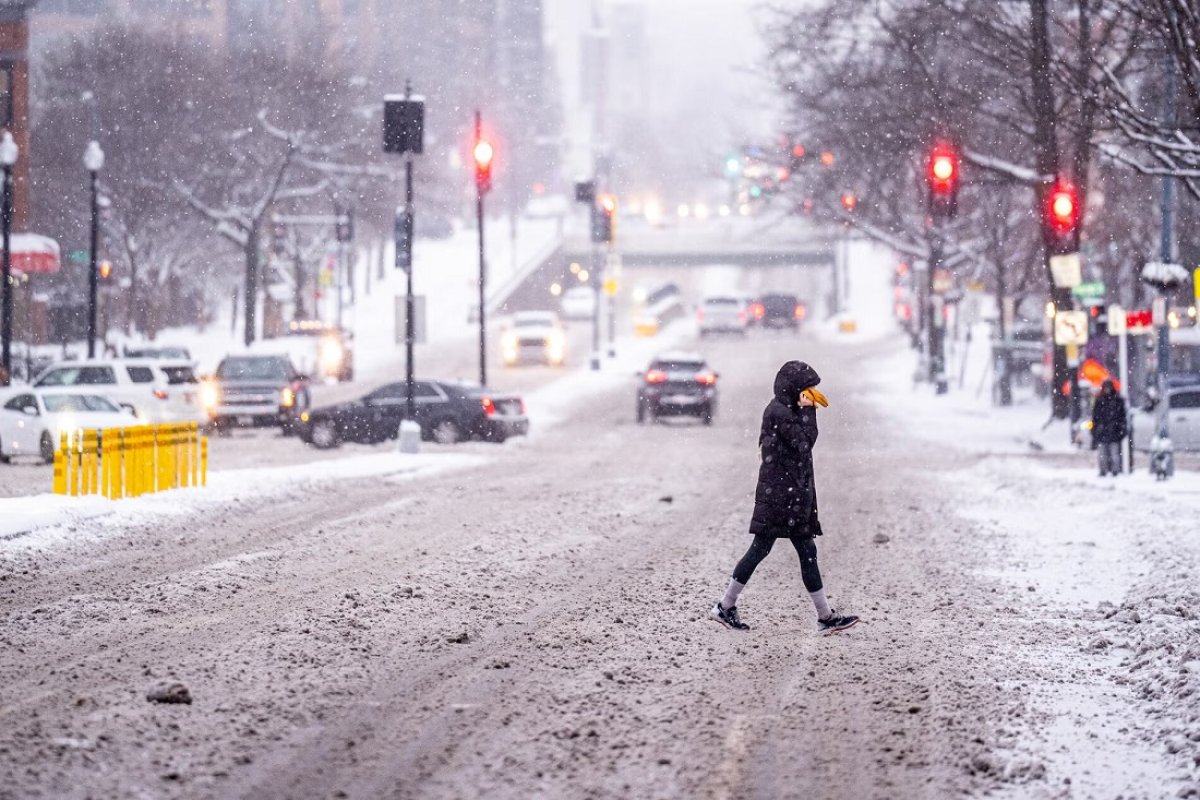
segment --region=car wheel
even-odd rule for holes
[[[639,400],[636,407],[636,420],[638,424],[644,424],[647,415],[645,403]]]
[[[444,419],[434,424],[432,431],[432,437],[434,441],[440,444],[453,444],[462,441],[464,437],[463,432],[459,425],[453,419]]]
[[[4,442],[0,441],[0,464],[7,464],[11,463],[11,457],[3,453],[3,443]]]
[[[704,410],[701,417],[702,424],[706,426],[711,426],[714,421],[715,410],[712,406],[708,406]]]
[[[339,446],[341,442],[336,426],[332,420],[322,419],[313,423],[310,433],[310,441],[313,446],[319,449],[330,449]]]
[[[43,431],[42,435],[39,442],[39,453],[44,462],[48,464],[53,464],[55,459],[55,448],[53,439],[48,431]]]

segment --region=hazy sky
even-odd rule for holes
[[[770,136],[778,116],[775,97],[760,73],[765,52],[756,28],[758,0],[599,0],[598,6],[641,4],[647,11],[648,68],[642,77],[654,102],[652,125],[659,126],[670,136],[685,125],[693,141],[699,140],[720,151],[749,137]],[[547,36],[556,53],[565,106],[569,116],[579,92],[580,35],[591,26],[593,3],[586,0],[548,0],[546,4]]]

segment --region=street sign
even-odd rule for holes
[[[1105,284],[1100,281],[1091,281],[1081,283],[1072,289],[1072,294],[1081,299],[1102,299],[1105,293]]]
[[[1086,344],[1088,340],[1088,313],[1083,311],[1064,311],[1057,312],[1054,319],[1054,336],[1055,344],[1059,346],[1066,346],[1070,345],[1081,346]]]
[[[1151,330],[1153,323],[1152,311],[1149,309],[1140,309],[1126,312],[1126,329],[1128,334],[1133,335],[1138,335],[1146,333]]]
[[[1112,304],[1108,306],[1107,315],[1107,330],[1109,335],[1114,336],[1119,336],[1125,334],[1128,327],[1126,313],[1120,305],[1116,304]]]
[[[1073,288],[1082,284],[1082,266],[1079,252],[1061,255],[1051,256],[1049,262],[1053,280],[1056,287],[1061,288]]]
[[[69,263],[77,265],[87,264],[89,260],[89,254],[87,250],[77,249],[69,251],[68,258]]]

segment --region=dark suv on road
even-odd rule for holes
[[[706,425],[711,425],[715,416],[718,398],[717,383],[718,376],[700,355],[686,353],[667,353],[654,358],[644,372],[637,373],[640,380],[637,392],[636,417],[638,423],[669,416],[695,416]]]
[[[211,424],[219,432],[233,426],[251,427],[279,425],[286,436],[294,433],[301,413],[311,406],[307,375],[300,374],[285,355],[234,355],[223,359],[212,377],[202,383],[201,396]]]
[[[788,328],[794,330],[798,330],[806,314],[806,307],[796,296],[788,294],[771,293],[762,296],[751,304],[751,323],[766,328]]]
[[[422,438],[440,443],[452,443],[472,439],[499,442],[528,432],[529,424],[523,400],[517,395],[495,393],[477,385],[443,381],[414,381],[415,419],[420,426]],[[395,382],[375,390],[360,399],[332,406],[313,409],[300,414],[298,433],[300,439],[320,449],[335,447],[346,441],[373,444],[396,438],[407,408],[406,382]]]

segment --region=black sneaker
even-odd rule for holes
[[[843,631],[853,626],[859,622],[859,617],[850,615],[843,615],[839,614],[834,610],[828,618],[818,620],[818,631],[824,633],[835,633]]]
[[[710,612],[710,617],[729,628],[735,630],[749,630],[750,626],[742,622],[738,615],[736,607],[726,609],[718,602],[714,606]]]

